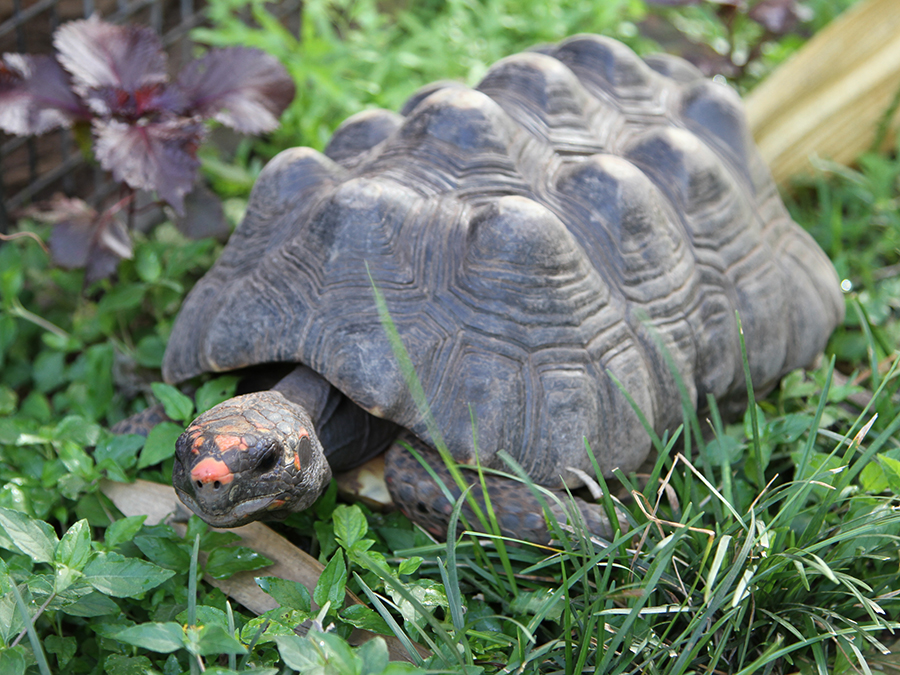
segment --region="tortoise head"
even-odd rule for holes
[[[278,391],[263,391],[229,399],[197,417],[177,440],[173,478],[173,484],[181,500],[207,523],[217,527],[235,527],[255,520],[280,518],[311,505],[331,480],[331,471],[309,416],[303,408],[289,401]]]

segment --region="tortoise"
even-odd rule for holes
[[[724,406],[746,406],[746,387],[735,312],[741,317],[753,387],[763,392],[790,370],[813,363],[844,314],[836,270],[810,236],[792,221],[750,136],[739,97],[731,88],[705,78],[685,60],[663,54],[642,59],[622,43],[598,35],[579,35],[502,59],[475,88],[440,81],[414,94],[399,113],[371,109],[352,116],[337,129],[323,154],[310,148],[287,149],[268,163],[253,188],[246,215],[216,263],[188,295],[172,330],[163,362],[164,380],[178,384],[198,375],[257,366],[287,373],[273,388],[237,396],[200,415],[178,439],[173,482],[184,503],[213,526],[234,526],[260,518],[277,518],[312,505],[332,475],[388,449],[386,475],[394,500],[413,518],[439,533],[451,507],[398,438],[429,448],[440,438],[458,463],[504,468],[503,450],[539,485],[558,490],[576,487],[593,471],[589,448],[603,473],[636,470],[652,449],[637,409],[657,433],[677,425],[683,416],[679,380],[698,408],[712,396]],[[528,491],[496,479],[503,531],[525,539],[546,538],[545,519]],[[377,289],[416,373],[427,407],[419,405],[397,359],[376,301]]]

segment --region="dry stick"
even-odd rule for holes
[[[29,231],[21,231],[19,232],[8,235],[0,233],[0,240],[9,241],[21,238],[31,238],[37,242],[45,253],[49,254],[49,249],[36,233]]]

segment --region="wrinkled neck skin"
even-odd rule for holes
[[[254,520],[280,518],[310,506],[327,486],[333,474],[315,429],[332,397],[332,386],[307,368],[298,368],[281,381],[271,390],[242,395],[221,403],[195,419],[177,440],[173,484],[183,502],[209,524],[218,527],[234,527]]]

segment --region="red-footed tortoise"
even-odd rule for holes
[[[576,470],[594,473],[585,447],[591,448],[603,472],[635,470],[648,456],[652,442],[615,380],[619,381],[658,433],[682,420],[675,370],[694,401],[703,406],[710,394],[727,404],[747,398],[735,311],[742,320],[753,385],[763,391],[787,371],[813,362],[844,313],[836,272],[814,241],[791,220],[751,139],[738,96],[676,57],[640,58],[616,40],[584,34],[504,59],[473,90],[456,83],[436,83],[413,96],[400,114],[377,109],[352,116],[338,129],[324,154],[308,148],[288,149],[270,162],[255,185],[246,215],[216,264],[190,293],[171,334],[163,365],[164,380],[175,384],[205,372],[231,371],[259,364],[297,364],[273,389],[235,397],[198,417],[178,440],[173,483],[184,503],[212,525],[230,526],[308,508],[326,486],[333,470],[346,469],[390,447],[401,432],[430,445],[433,439],[400,369],[377,309],[372,286],[379,288],[424,390],[436,427],[456,460],[470,465],[477,460],[487,467],[506,468],[497,453],[505,449],[537,483],[554,489],[581,484]],[[451,508],[415,461],[396,444],[388,456],[386,474],[394,498],[409,515],[438,531]],[[546,537],[543,514],[521,485],[493,500],[505,532],[528,539]]]

